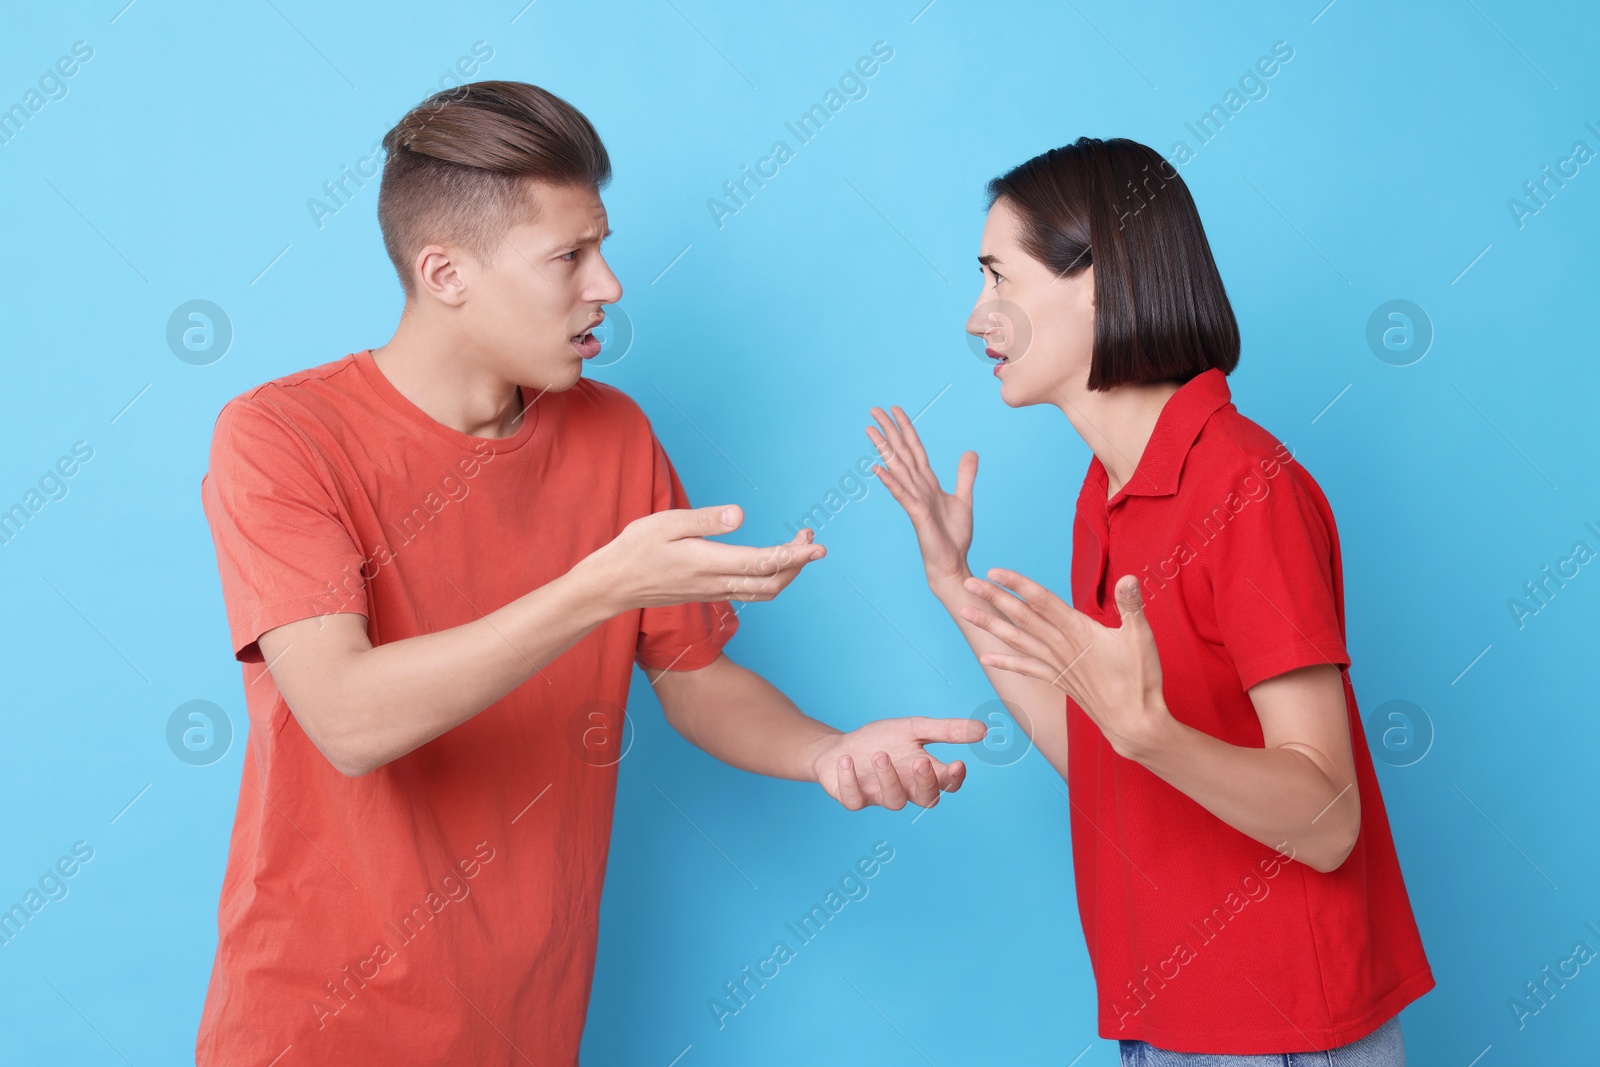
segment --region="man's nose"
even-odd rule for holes
[[[602,259],[599,276],[591,287],[592,291],[591,299],[599,303],[617,303],[621,298],[623,290],[619,280]]]

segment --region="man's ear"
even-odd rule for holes
[[[453,308],[465,303],[468,287],[467,271],[462,270],[462,261],[466,254],[462,249],[435,243],[420,248],[414,261],[414,278],[419,298],[425,297]]]

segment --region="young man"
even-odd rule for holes
[[[623,291],[599,250],[609,226],[598,192],[611,174],[606,151],[589,122],[566,102],[525,83],[479,82],[429,98],[388,133],[378,210],[385,243],[407,297],[391,342],[258,386],[231,400],[219,415],[201,496],[214,537],[233,644],[243,670],[250,722],[241,793],[221,895],[217,954],[196,1044],[199,1065],[576,1063],[591,981],[625,705],[633,662],[646,669],[669,722],[690,741],[734,767],[819,784],[845,807],[930,805],[963,782],[964,765],[932,759],[923,744],[977,742],[985,730],[976,720],[889,719],[843,733],[807,717],[767,682],[721,652],[739,626],[729,601],[769,601],[823,552],[806,530],[787,545],[753,549],[706,540],[739,528],[737,506],[693,508],[641,409],[620,390],[581,377],[582,362],[600,349],[592,332]]]

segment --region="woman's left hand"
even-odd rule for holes
[[[1011,571],[997,568],[987,571],[990,581],[968,577],[963,587],[991,603],[993,615],[970,607],[961,609],[962,617],[996,636],[1016,651],[1016,655],[987,653],[979,658],[982,664],[1037,678],[1064,690],[1086,712],[1118,754],[1136,760],[1159,744],[1164,728],[1174,722],[1164,701],[1158,649],[1143,610],[1138,579],[1125,574],[1115,586],[1121,625],[1112,629],[1079,612],[1041,585]]]

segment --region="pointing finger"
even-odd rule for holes
[[[970,744],[980,741],[987,735],[987,726],[983,721],[969,718],[929,718],[918,716],[912,724],[918,740],[924,743]]]

